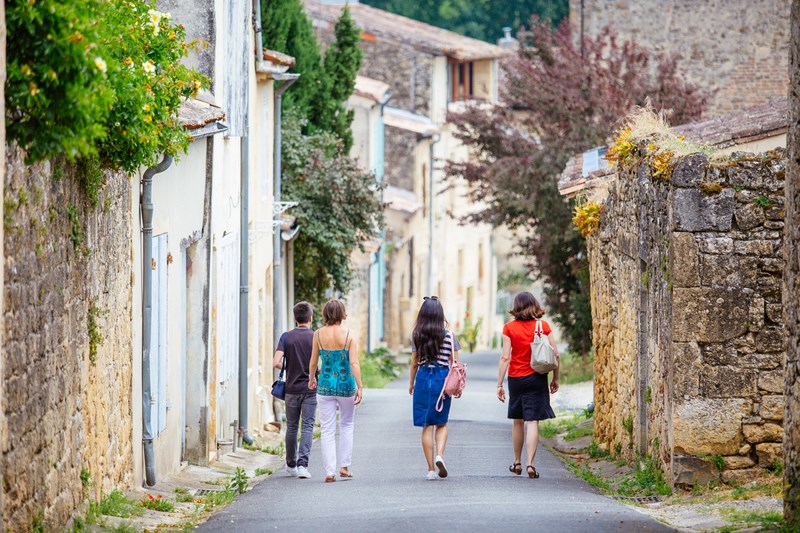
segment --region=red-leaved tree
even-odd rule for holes
[[[456,136],[471,149],[472,157],[468,162],[450,161],[445,165],[449,179],[464,179],[471,184],[471,198],[487,206],[469,219],[528,230],[519,233],[518,251],[528,258],[528,267],[545,281],[545,300],[549,311],[564,332],[571,349],[586,354],[591,343],[591,312],[589,302],[589,281],[584,240],[571,224],[571,205],[557,193],[557,180],[568,159],[575,154],[606,143],[620,120],[635,108],[649,101],[656,110],[670,110],[670,123],[679,124],[699,119],[710,93],[682,79],[675,58],[653,54],[631,41],[621,41],[610,28],[583,40],[583,57],[566,21],[554,29],[545,21],[533,18],[529,30],[520,32],[520,51],[503,62],[502,104],[491,106],[475,103],[448,117],[457,127]]]

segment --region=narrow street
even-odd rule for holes
[[[279,471],[211,518],[198,529],[207,532],[252,531],[415,531],[458,531],[659,532],[671,529],[604,495],[569,473],[551,453],[540,446],[536,461],[541,477],[535,480],[507,472],[511,459],[510,424],[505,417],[505,406],[495,399],[497,354],[489,352],[463,356],[468,365],[468,384],[463,398],[454,401],[449,424],[450,434],[445,458],[450,476],[428,482],[417,429],[411,422],[411,405],[407,390],[407,374],[381,390],[367,390],[356,416],[353,479],[329,484],[323,482],[318,441],[313,448],[309,468],[314,478],[307,480],[294,479]]]

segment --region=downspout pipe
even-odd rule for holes
[[[173,157],[165,155],[160,163],[155,166],[147,168],[143,175],[142,182],[142,192],[140,201],[142,224],[142,272],[143,296],[142,349],[142,409],[145,480],[147,486],[154,486],[156,482],[155,462],[153,445],[154,431],[151,418],[152,400],[152,389],[150,369],[150,347],[152,335],[152,238],[153,228],[152,224],[154,211],[153,196],[153,179],[154,175],[165,171],[173,163]]]
[[[380,254],[382,254],[384,249],[385,231],[381,231],[381,243],[374,259],[370,261],[369,269],[367,303],[368,308],[367,311],[367,351],[371,352],[374,348],[371,341],[372,337],[372,322],[371,317],[373,316],[372,301],[372,295],[373,285],[371,275],[373,265],[380,263]],[[382,124],[384,117],[384,112],[385,108],[393,94],[391,90],[387,90],[383,97],[376,102],[379,107],[380,120]],[[376,176],[379,184],[382,184],[384,171],[383,167],[376,171]],[[381,205],[383,205],[383,187],[380,187],[380,193]],[[371,130],[368,117],[367,122],[367,131]],[[384,135],[384,130],[382,126],[381,135]],[[383,162],[383,153],[379,161]],[[381,147],[386,146],[382,140]],[[383,275],[379,267],[379,275]]]
[[[252,445],[254,441],[248,431],[248,420],[249,414],[248,395],[249,389],[248,376],[249,354],[249,178],[250,124],[249,115],[250,101],[249,64],[246,79],[245,127],[242,141],[240,186],[241,192],[240,225],[240,284],[239,307],[239,365],[238,380],[239,384],[238,407],[238,434],[246,444]],[[255,52],[257,66],[263,65],[263,52],[261,16],[261,0],[254,0],[253,5],[254,16]]]
[[[429,207],[428,212],[429,216],[428,263],[428,295],[433,295],[435,290],[434,285],[434,267],[433,253],[434,245],[434,145],[438,143],[441,137],[438,133],[431,136],[429,148],[429,192],[428,197]]]
[[[275,96],[274,119],[275,128],[274,137],[274,176],[273,193],[274,201],[273,205],[274,227],[273,268],[273,329],[274,345],[276,349],[283,330],[281,318],[282,314],[281,291],[283,286],[281,272],[281,232],[280,227],[282,172],[281,150],[282,140],[282,95],[300,76],[300,74],[277,74],[273,76],[275,82],[282,81],[280,85],[275,85]]]

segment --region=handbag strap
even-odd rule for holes
[[[285,351],[283,355],[281,369],[279,375],[279,380],[283,380],[286,363],[286,356]]]

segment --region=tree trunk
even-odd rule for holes
[[[789,66],[790,85],[789,98],[789,133],[787,141],[788,157],[786,184],[785,254],[786,260],[784,279],[786,284],[785,303],[785,320],[788,336],[786,365],[784,447],[785,481],[784,512],[786,526],[793,531],[800,529],[800,308],[797,304],[800,299],[800,0],[794,0],[792,4],[791,21],[791,36]]]

